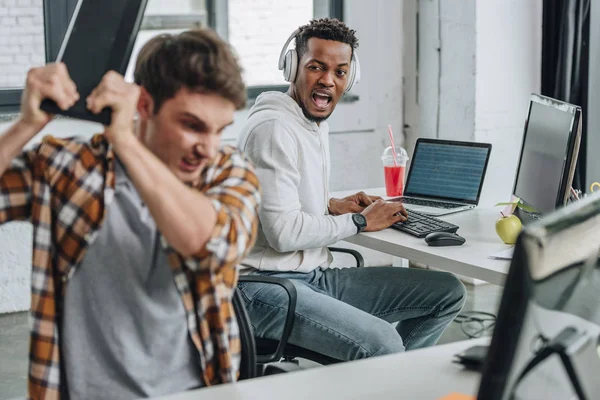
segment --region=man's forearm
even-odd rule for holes
[[[125,166],[130,177],[141,197],[149,209],[160,231],[172,247],[185,257],[190,256],[201,250],[209,239],[216,222],[217,214],[209,199],[199,191],[189,188],[176,177],[160,160],[132,135],[131,139],[123,140],[115,146],[115,151]]]
[[[36,134],[40,132],[42,128],[26,124],[20,119],[10,127],[0,138],[0,176],[4,174],[4,173],[10,165],[13,159],[21,153],[24,147]]]

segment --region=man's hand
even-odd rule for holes
[[[340,215],[348,213],[359,213],[363,211],[366,207],[370,205],[375,201],[382,198],[378,196],[370,196],[361,191],[353,195],[346,197],[342,199],[330,198],[328,210],[331,215]]]
[[[105,129],[104,134],[117,150],[119,143],[134,138],[133,123],[133,119],[136,111],[141,89],[139,86],[125,82],[124,77],[114,71],[110,71],[105,74],[100,83],[91,93],[87,99],[87,107],[91,112],[96,114],[101,112],[103,108],[108,107],[112,109],[111,121],[111,125]]]
[[[62,110],[66,110],[75,104],[79,97],[76,86],[69,76],[67,69],[64,63],[55,63],[40,67],[30,69],[27,75],[25,87],[22,94],[21,105],[21,113],[20,122],[37,133],[53,118],[53,115],[45,112],[40,109],[41,102],[46,98],[54,101]]]
[[[398,202],[386,202],[381,199],[374,202],[361,213],[367,218],[367,225],[364,231],[369,232],[378,231],[389,227],[396,222],[402,222],[406,221],[408,215],[403,205]]]

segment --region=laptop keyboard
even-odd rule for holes
[[[402,198],[398,200],[404,204],[409,204],[436,208],[451,209],[465,206],[464,204],[460,204],[440,201],[436,201],[428,200],[413,198]]]
[[[433,232],[446,232],[455,233],[459,228],[458,226],[427,215],[412,211],[407,209],[408,216],[408,220],[404,222],[399,222],[392,225],[392,228],[405,232],[419,238],[423,238]]]

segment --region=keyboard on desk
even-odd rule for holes
[[[419,238],[423,238],[433,232],[446,232],[455,233],[459,228],[458,226],[441,220],[428,215],[422,214],[411,210],[407,210],[408,216],[408,220],[404,222],[399,222],[392,225],[392,228],[408,233]]]
[[[428,200],[408,197],[404,197],[397,200],[404,204],[409,204],[430,207],[446,209],[450,209],[462,207],[465,205],[461,204],[441,201],[433,200]]]

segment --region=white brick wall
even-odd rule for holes
[[[0,0],[0,88],[17,87],[22,87],[27,70],[33,66],[45,64],[43,5],[43,0]]]
[[[313,0],[229,0],[228,6],[229,18],[229,41],[237,52],[244,70],[244,76],[247,86],[273,84],[285,84],[282,74],[277,67],[280,51],[285,41],[294,29],[309,22],[313,16]]]

